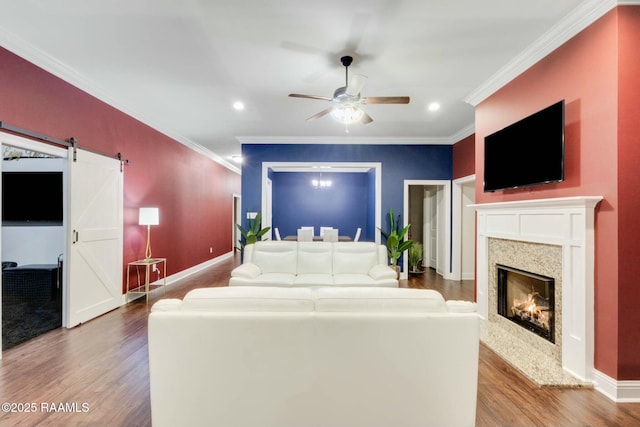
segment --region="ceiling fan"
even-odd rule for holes
[[[339,88],[334,91],[333,97],[299,94],[291,93],[289,97],[314,99],[331,101],[333,105],[308,118],[307,120],[314,120],[324,116],[330,113],[335,120],[347,125],[359,121],[364,124],[372,123],[373,119],[360,107],[364,104],[408,104],[411,97],[405,96],[362,97],[360,93],[367,79],[365,75],[355,74],[349,79],[348,68],[354,59],[350,56],[343,56],[340,61],[345,68],[345,86]]]

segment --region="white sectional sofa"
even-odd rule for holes
[[[388,265],[386,247],[372,242],[340,242],[334,243],[322,242],[262,241],[245,246],[243,264],[232,271],[229,285],[234,286],[280,286],[284,287],[305,286],[369,286],[398,287],[397,273]]]
[[[384,427],[475,426],[478,372],[479,322],[474,303],[447,301],[436,291],[400,288],[332,287],[309,288],[255,287],[198,288],[188,293],[183,300],[163,299],[153,305],[149,319],[149,347],[152,421],[153,427],[200,426],[223,427]]]

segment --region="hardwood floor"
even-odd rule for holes
[[[158,290],[147,306],[143,298],[70,330],[58,329],[5,351],[0,362],[0,401],[3,405],[0,414],[0,426],[151,426],[147,341],[147,316],[153,302],[166,296]],[[640,404],[615,404],[593,389],[538,388],[482,344],[480,355],[477,418],[477,426],[640,426]],[[166,298],[181,298],[192,288],[227,285],[230,270],[240,261],[236,256],[169,286]],[[444,281],[431,270],[424,274],[402,281],[401,286],[437,289],[448,299],[473,299],[473,281]]]

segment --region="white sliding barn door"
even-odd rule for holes
[[[68,284],[67,327],[71,327],[91,319],[118,307],[122,301],[123,221],[123,177],[120,161],[109,157],[78,149],[75,161],[71,150],[69,154],[69,181],[70,185],[68,257]]]

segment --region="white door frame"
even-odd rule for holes
[[[409,198],[409,186],[413,185],[428,186],[441,186],[443,191],[444,201],[444,211],[442,216],[445,220],[443,226],[439,225],[439,228],[448,231],[442,236],[444,239],[443,248],[451,248],[451,180],[404,180],[403,212],[402,213],[403,227],[408,226]],[[443,272],[443,278],[450,279],[451,273],[451,250],[444,250],[444,253],[438,255],[438,259],[443,259],[443,265],[447,267]],[[403,256],[403,263],[401,275],[401,279],[406,279],[408,276],[408,256]]]
[[[451,280],[462,280],[462,243],[463,239],[462,232],[462,219],[463,215],[462,202],[462,186],[475,181],[475,174],[456,179],[452,181],[452,216],[452,224],[451,228],[452,232],[452,252],[454,255],[452,258]]]

